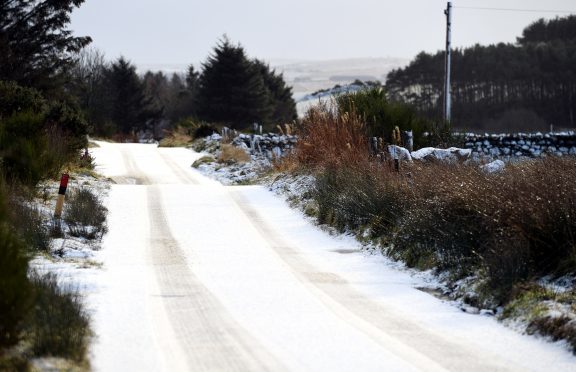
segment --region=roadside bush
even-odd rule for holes
[[[0,156],[2,160],[1,166],[7,178],[11,181],[17,181],[33,187],[40,180],[56,174],[65,163],[77,160],[79,150],[86,146],[87,125],[79,110],[61,102],[49,102],[42,97],[39,92],[33,89],[21,87],[14,83],[0,81]]]
[[[32,305],[33,297],[33,289],[27,276],[28,266],[28,259],[24,252],[24,248],[19,239],[11,232],[9,227],[4,222],[0,222],[0,356],[3,349],[14,345],[19,341],[22,334],[25,319]]]
[[[508,166],[505,171],[497,174],[486,174],[474,166],[434,164],[414,169],[411,185],[413,196],[409,210],[401,219],[388,251],[391,256],[405,260],[409,265],[450,271],[457,278],[479,271],[483,273],[490,291],[501,301],[505,301],[514,285],[533,276],[558,275],[576,271],[576,220],[572,217],[576,211],[576,191],[573,186],[576,181],[576,160],[572,158],[547,158]]]
[[[37,114],[45,112],[48,107],[47,101],[42,96],[40,92],[34,89],[20,86],[12,81],[0,81],[0,119],[8,117],[15,113],[23,111],[28,111]]]
[[[101,236],[107,232],[106,219],[106,214],[107,210],[102,203],[99,197],[90,190],[85,188],[76,190],[72,190],[68,196],[63,213],[63,219],[68,224],[69,232],[72,236],[77,236],[89,239],[95,239]]]
[[[0,155],[2,159],[2,167],[7,178],[13,181],[17,181],[30,186],[34,186],[41,180],[56,174],[68,159],[65,153],[62,139],[57,133],[47,131],[44,127],[44,115],[29,112],[20,112],[1,121],[0,138]]]
[[[391,137],[393,129],[397,126],[402,130],[412,130],[414,137],[414,146],[422,146],[424,132],[430,131],[430,126],[427,120],[421,117],[414,108],[405,103],[393,102],[388,99],[383,88],[379,87],[373,87],[373,88],[361,90],[351,93],[344,94],[337,97],[338,110],[340,114],[353,112],[360,116],[366,124],[367,134],[371,137],[383,137],[387,143],[394,143]]]
[[[11,223],[18,237],[24,241],[29,248],[37,251],[48,252],[50,248],[50,241],[49,232],[45,226],[45,222],[39,210],[23,201],[18,198],[13,198],[9,201],[10,209],[9,211]]]
[[[313,196],[318,205],[318,216],[319,222],[335,226],[341,231],[348,230],[367,229],[372,237],[379,237],[389,233],[404,209],[404,198],[402,197],[401,182],[396,175],[385,171],[381,167],[371,166],[367,162],[363,167],[331,166],[325,168],[319,172],[316,178],[316,185]]]
[[[55,274],[47,274],[43,276],[34,273],[31,278],[36,290],[36,302],[29,330],[32,336],[32,350],[35,356],[50,356],[66,358],[82,362],[85,356],[90,333],[88,316],[83,309],[80,297],[77,293],[65,291],[59,286]]]

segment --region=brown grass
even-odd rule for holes
[[[485,174],[476,165],[464,166],[428,165],[414,171],[415,209],[422,209],[430,215],[431,210],[435,212],[434,225],[436,229],[446,228],[438,236],[439,241],[433,242],[437,246],[445,243],[447,232],[465,227],[470,240],[471,253],[481,258],[498,280],[512,279],[506,275],[519,276],[531,274],[546,274],[557,271],[563,272],[576,266],[576,221],[573,217],[576,212],[576,190],[573,186],[576,181],[576,160],[572,158],[547,158],[511,165],[503,172],[496,174]],[[504,264],[516,269],[517,274],[499,272]],[[462,249],[462,241],[453,241]],[[465,233],[458,233],[459,238]]]
[[[221,144],[221,150],[220,154],[218,158],[218,162],[228,164],[241,163],[245,163],[250,161],[251,159],[250,155],[246,153],[243,149],[236,147],[230,144]]]
[[[177,128],[167,134],[159,143],[159,147],[184,147],[192,142],[193,138],[189,135],[187,129],[181,127],[177,127]]]
[[[338,114],[337,110],[326,105],[320,105],[309,110],[302,121],[301,136],[296,147],[296,155],[299,163],[312,167],[345,164],[356,164],[366,162],[369,155],[369,150],[364,122],[354,112],[350,113]]]

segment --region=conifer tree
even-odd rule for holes
[[[256,59],[253,63],[262,76],[266,87],[268,91],[268,103],[271,111],[269,119],[270,123],[275,124],[281,124],[293,122],[297,117],[297,115],[295,103],[292,97],[292,88],[287,86],[283,78],[282,74],[278,74],[266,64]]]
[[[152,105],[152,101],[145,93],[144,87],[138,76],[134,65],[121,56],[117,61],[112,64],[110,69],[107,73],[107,78],[110,98],[112,103],[111,112],[111,118],[117,129],[121,133],[126,135],[138,131],[150,129],[153,123],[161,117],[161,111],[153,109]]]
[[[203,71],[199,81],[198,110],[199,115],[203,120],[222,123],[236,129],[246,128],[255,122],[262,123],[268,121],[270,113],[268,93],[262,75],[251,61],[247,57],[243,48],[239,45],[233,45],[225,36],[215,48],[213,53],[203,65]]]
[[[82,4],[85,0],[47,0],[41,1],[19,0],[0,1],[0,80],[12,80],[17,82],[21,85],[34,87],[44,91],[57,90],[62,87],[61,83],[64,74],[74,61],[74,54],[92,41],[89,37],[72,37],[72,31],[67,28],[72,10]]]

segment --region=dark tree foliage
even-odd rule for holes
[[[197,113],[197,104],[199,80],[199,73],[195,71],[194,67],[191,64],[188,68],[184,80],[179,74],[173,74],[169,84],[170,99],[166,112],[166,118],[173,123],[176,123],[186,118],[195,117]]]
[[[290,88],[286,87],[281,76],[270,70],[268,66],[259,61],[253,61],[248,59],[244,50],[240,45],[234,45],[225,37],[215,48],[213,53],[203,65],[203,72],[199,79],[198,96],[198,114],[203,120],[225,124],[237,129],[243,129],[255,122],[262,124],[270,124],[292,120],[295,116],[295,104],[291,97]]]
[[[576,40],[576,15],[571,15],[566,17],[549,20],[541,19],[533,23],[524,29],[521,37],[517,38],[518,43],[524,45],[531,43],[535,43],[542,42],[546,43],[558,40]]]
[[[80,149],[86,146],[87,125],[82,115],[78,109],[63,102],[52,102],[45,100],[37,90],[19,86],[13,82],[0,82],[0,171],[11,181],[18,181],[27,185],[33,186],[42,179],[55,175],[65,163],[78,157]]]
[[[500,43],[496,45],[484,46],[477,45],[469,48],[455,50],[453,54],[452,85],[452,123],[458,128],[502,131],[525,130],[546,130],[551,123],[558,127],[575,127],[576,90],[576,16],[546,22],[542,20],[533,24],[526,29],[518,45]],[[392,71],[388,76],[386,86],[391,98],[408,102],[430,117],[440,118],[442,113],[444,63],[444,51],[432,55],[421,53],[405,68]]]
[[[421,117],[414,108],[407,104],[402,102],[391,102],[387,97],[384,89],[380,87],[372,87],[374,88],[365,89],[352,93],[343,94],[337,97],[336,101],[340,114],[348,113],[361,116],[366,125],[367,134],[371,137],[382,137],[388,143],[393,143],[392,134],[393,130],[397,126],[402,130],[413,130],[415,145],[420,146],[424,144],[423,132],[432,132],[434,128],[431,123]]]
[[[199,95],[198,100],[200,117],[206,121],[222,123],[238,129],[247,127],[254,122],[266,122],[270,114],[267,91],[262,76],[254,65],[247,57],[242,47],[233,45],[226,37],[216,47],[213,53],[203,65],[203,72],[200,78]]]
[[[70,72],[71,81],[68,85],[69,91],[85,114],[91,125],[91,130],[98,135],[108,135],[110,123],[109,118],[110,109],[111,105],[109,92],[106,80],[106,73],[109,69],[110,64],[106,61],[103,53],[96,49],[92,48],[85,48],[78,54],[74,65]]]
[[[153,107],[152,99],[145,94],[144,86],[136,72],[135,66],[121,56],[117,61],[112,64],[110,68],[106,73],[106,79],[111,105],[110,118],[119,132],[125,135],[131,134],[135,132],[150,129],[155,122],[159,120],[162,114],[162,110]]]
[[[258,60],[254,60],[253,62],[264,79],[264,83],[268,91],[268,104],[272,109],[270,116],[270,122],[277,123],[288,123],[294,121],[297,117],[297,115],[295,103],[292,97],[292,88],[287,86],[281,73],[279,75],[266,64]]]
[[[74,61],[74,55],[92,40],[88,37],[74,37],[66,25],[70,22],[70,14],[74,8],[80,6],[85,0],[47,0],[41,1],[19,0],[0,0],[0,80],[12,80],[17,82],[21,85],[34,87],[44,91],[50,91],[61,87],[61,82],[64,74]]]

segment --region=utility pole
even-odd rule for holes
[[[446,10],[444,12],[446,16],[447,25],[446,30],[446,42],[445,65],[445,75],[444,98],[444,118],[446,122],[451,122],[451,92],[450,87],[451,65],[451,24],[452,18],[451,14],[452,10],[452,3],[448,1]]]

